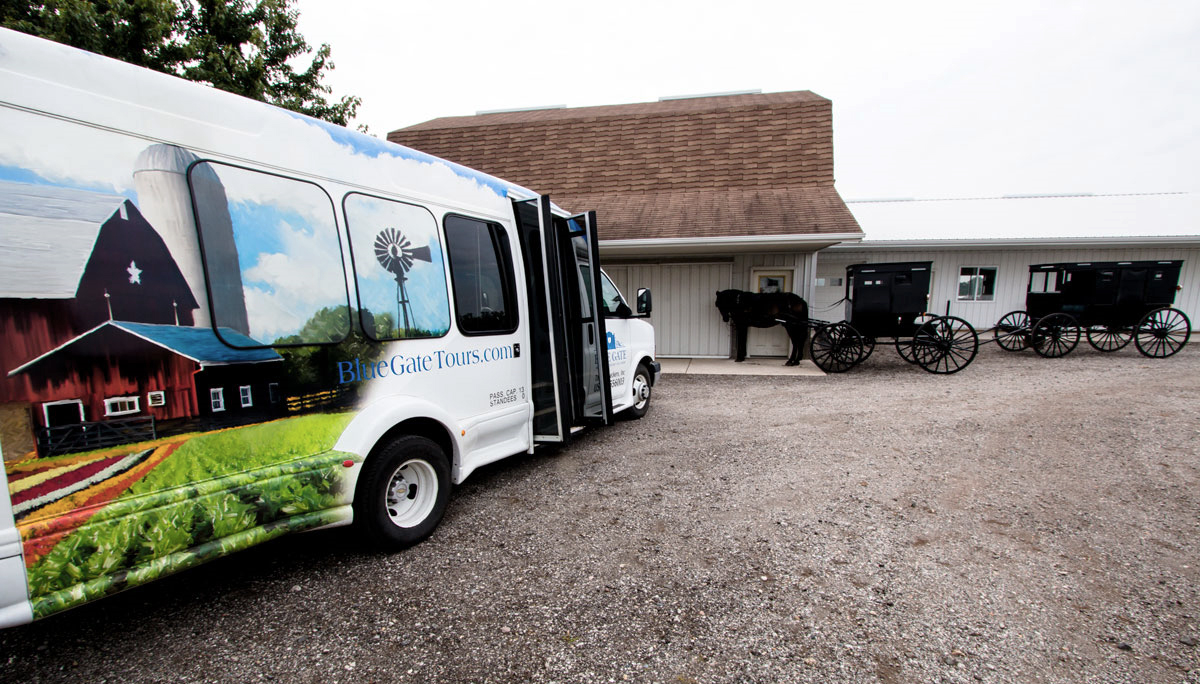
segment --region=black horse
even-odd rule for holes
[[[758,293],[736,290],[716,291],[716,305],[725,321],[735,325],[737,337],[736,361],[743,361],[746,356],[748,326],[767,328],[778,324],[783,326],[788,333],[792,346],[791,352],[785,365],[797,365],[802,357],[809,333],[809,316],[807,303],[798,295],[791,293]]]

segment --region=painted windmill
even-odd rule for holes
[[[382,267],[394,275],[397,285],[397,324],[403,318],[404,328],[406,335],[411,331],[409,311],[409,302],[405,286],[407,275],[416,260],[432,263],[431,252],[429,246],[413,247],[411,241],[397,228],[385,228],[375,237],[374,248],[376,257]]]

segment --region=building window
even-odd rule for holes
[[[127,397],[119,397],[109,398],[104,400],[106,416],[117,416],[133,414],[140,412],[140,398],[136,396],[131,396]]]
[[[818,287],[842,287],[844,282],[843,277],[826,277],[824,278],[817,278],[815,285]]]
[[[241,405],[244,408],[253,406],[252,393],[251,386],[240,386],[239,390]]]
[[[281,396],[280,397],[279,383],[269,383],[268,388],[269,398],[270,404],[276,404],[280,402]]]
[[[155,391],[147,393],[147,402],[149,407],[160,407],[165,406],[165,391]]]
[[[515,292],[509,239],[503,227],[498,224],[456,216],[448,216],[444,222],[458,326],[465,335],[509,333],[515,331],[517,323],[515,300],[511,293]]]
[[[753,274],[754,285],[758,293],[782,293],[791,292],[791,278],[792,274],[789,272],[777,272],[755,271]]]
[[[223,393],[223,388],[212,388],[210,391],[210,398],[212,410],[214,412],[224,411],[225,409]]]
[[[997,267],[962,267],[960,270],[958,296],[958,301],[994,301],[997,272]]]

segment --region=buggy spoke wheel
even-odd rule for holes
[[[874,337],[866,336],[861,336],[863,347],[862,357],[855,363],[862,363],[871,355],[875,348],[876,344],[876,340]]]
[[[1026,311],[1013,311],[1003,316],[997,324],[994,331],[994,337],[997,344],[1006,351],[1020,351],[1026,349],[1029,345],[1029,337],[1030,319]]]
[[[1113,352],[1124,348],[1133,338],[1133,332],[1127,328],[1123,328],[1113,325],[1095,325],[1089,327],[1086,332],[1087,340],[1092,347],[1102,352]]]
[[[847,324],[843,322],[820,326],[812,337],[811,359],[820,369],[828,373],[845,372],[865,357],[862,337]]]
[[[1152,311],[1142,318],[1137,327],[1135,335],[1135,345],[1144,356],[1156,358],[1166,358],[1178,352],[1187,342],[1190,336],[1190,321],[1183,312],[1173,308],[1163,308]]]
[[[1039,355],[1048,358],[1058,358],[1070,353],[1077,345],[1081,334],[1074,318],[1068,314],[1062,313],[1053,313],[1038,320],[1034,325],[1030,334],[1030,344]]]
[[[955,373],[970,364],[977,354],[979,343],[977,333],[968,322],[960,318],[947,316],[935,318],[921,325],[915,332],[911,346],[915,362],[928,372],[939,374]]]
[[[907,363],[918,363],[914,353],[913,342],[912,338],[906,338],[896,337],[895,344],[898,353]],[[922,314],[915,319],[918,327],[922,324],[935,318],[927,314]]]

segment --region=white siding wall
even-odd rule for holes
[[[1006,312],[1024,309],[1029,265],[1039,263],[1150,260],[1185,260],[1180,279],[1181,291],[1177,294],[1175,307],[1181,310],[1197,325],[1195,314],[1200,315],[1200,248],[1084,248],[1078,249],[911,250],[907,249],[883,250],[825,250],[818,255],[817,273],[822,276],[835,275],[844,277],[845,267],[849,264],[915,261],[933,261],[930,309],[932,313],[945,314],[948,301],[950,314],[965,319],[978,329],[991,328]],[[964,266],[990,266],[998,268],[995,298],[992,302],[957,301],[958,271]],[[814,317],[834,321],[845,318],[842,306],[832,310],[818,313]]]
[[[656,351],[659,356],[726,357],[730,354],[730,341],[727,324],[723,322],[714,304],[716,291],[731,288],[732,262],[719,263],[605,265],[605,270],[628,300],[631,307],[635,306],[636,290],[641,287],[652,289],[653,311],[650,321],[655,327]]]
[[[788,269],[793,271],[792,290],[803,297],[811,279],[808,267],[809,253],[779,253],[775,254],[747,254],[705,263],[605,264],[605,270],[633,307],[638,287],[649,287],[653,292],[654,309],[651,320],[655,327],[657,353],[661,356],[711,357],[724,358],[731,356],[732,339],[728,324],[722,321],[715,305],[715,291],[727,289],[750,289],[752,269]],[[778,328],[751,331],[751,349],[777,347],[780,355],[787,354],[787,335]],[[781,340],[773,340],[770,335],[777,335]]]

